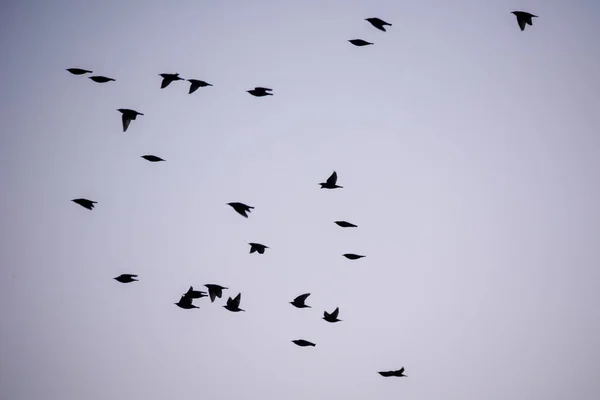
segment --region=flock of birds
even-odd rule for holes
[[[194,290],[192,285],[175,304],[182,309],[200,308],[193,304],[193,300],[209,297],[212,303],[217,298],[221,298],[223,291],[229,288],[214,283],[204,285],[209,292]],[[123,132],[126,132],[132,120],[135,120],[138,115],[145,115],[135,110],[122,108],[117,110],[122,114]],[[532,25],[532,19],[538,16],[522,11],[512,11],[522,32],[526,25]],[[240,202],[231,202],[226,204],[231,206],[237,213],[246,218],[254,207]],[[186,80],[177,73],[162,73],[161,89],[168,87],[172,82]],[[240,308],[241,292],[235,298],[229,297],[223,307],[232,312],[246,311]],[[320,183],[321,189],[338,189],[344,187],[337,185],[338,174],[334,171],[325,182]],[[305,293],[296,297],[290,304],[297,308],[312,308],[305,303],[311,293]],[[256,97],[262,97],[273,95],[272,89],[261,87],[256,87],[246,92]],[[197,89],[213,85],[204,81],[195,79],[186,79],[190,83],[189,94],[194,93]],[[379,18],[368,18],[364,19],[381,31],[386,32],[386,26],[393,25]],[[330,323],[342,322],[339,318],[339,306],[331,313],[324,311],[323,319]],[[98,202],[84,198],[77,198],[72,201],[91,211]],[[138,281],[138,274],[123,274],[113,279],[125,284]],[[404,367],[397,370],[383,371],[377,372],[384,377],[404,377]],[[262,254],[270,247],[259,243],[250,243],[250,254],[255,253]],[[116,79],[99,75],[95,75],[88,78],[97,83],[106,83]],[[313,347],[317,344],[304,339],[296,339],[291,342],[301,347]],[[78,68],[70,68],[66,70],[75,75],[90,74],[94,71]],[[350,43],[358,47],[373,45],[373,43],[360,39],[351,39]],[[144,155],[140,156],[150,162],[162,162],[167,161],[155,155]],[[359,226],[346,221],[334,221],[337,225],[343,228],[355,228]],[[342,255],[351,260],[356,260],[366,256],[348,253]]]

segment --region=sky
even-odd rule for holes
[[[598,121],[600,98],[600,3],[593,1],[524,0],[324,1],[2,1],[0,4],[0,185],[0,398],[7,400],[121,399],[140,400],[192,397],[218,399],[272,399],[551,400],[600,398],[597,362],[600,357],[600,143]],[[229,287],[218,301],[195,300],[200,309],[184,310],[173,305],[190,285],[199,290],[207,282]],[[176,82],[161,90],[159,74],[167,72],[212,83],[188,96],[188,82]],[[117,79],[103,85],[65,71],[74,66]],[[123,133],[118,108],[131,108],[143,113]],[[521,33],[513,11],[525,10],[539,16]],[[322,190],[318,186],[335,170],[344,189]],[[241,314],[223,309],[226,298],[242,292]],[[239,201],[255,207],[247,220],[225,205]],[[258,99],[244,92],[257,86],[272,87],[274,95]],[[288,303],[297,295],[309,292],[309,309],[296,309]],[[363,20],[375,16],[394,24],[382,33]],[[383,378],[376,372],[406,367],[406,378]],[[123,273],[139,274],[140,282],[121,284],[111,279]],[[69,200],[81,197],[99,202],[91,212]],[[342,322],[330,324],[320,318],[338,306]],[[269,245],[264,255],[249,254],[248,241]],[[139,156],[154,153],[168,162],[151,164]],[[346,41],[356,37],[376,43],[357,48]],[[303,348],[290,343],[295,339],[311,340],[317,346]],[[367,255],[356,262],[343,258],[343,252]],[[339,219],[359,226],[348,230],[333,224]]]

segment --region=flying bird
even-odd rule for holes
[[[516,16],[518,24],[522,32],[523,31],[524,31],[526,24],[532,26],[532,18],[537,18],[538,16],[532,14],[527,12],[521,11],[514,11],[510,13],[512,13]]]
[[[72,201],[87,209],[91,210],[95,207],[96,201],[89,200],[84,198],[80,198],[71,200]]]
[[[134,110],[128,109],[118,109],[117,111],[121,112],[122,116],[123,132],[126,132],[129,125],[131,121],[136,119],[137,115],[145,115]]]
[[[343,321],[337,318],[339,313],[339,307],[338,306],[332,313],[328,313],[326,310],[324,313],[324,317],[321,319],[327,320],[325,321],[332,323],[339,322]]]
[[[162,73],[158,75],[163,78],[161,84],[161,89],[163,89],[170,85],[173,81],[184,80],[183,78],[179,77],[178,73],[171,74],[167,73]]]
[[[236,212],[245,217],[248,218],[248,214],[246,213],[250,213],[252,208],[253,209],[255,208],[242,203],[236,202],[230,202],[232,203],[227,203],[227,205],[230,205]]]
[[[310,293],[306,293],[298,296],[291,302],[289,303],[291,304],[298,308],[311,308],[311,306],[305,304],[306,299],[310,296]]]
[[[270,247],[257,243],[249,243],[250,247],[251,246],[250,250],[250,254],[256,252],[257,252],[260,254],[264,254],[265,250],[266,249]]]
[[[244,310],[239,308],[240,303],[241,299],[241,293],[239,293],[233,300],[230,296],[229,299],[228,297],[227,304],[223,307],[230,311],[235,312],[246,311]]]
[[[312,347],[316,346],[315,344],[306,340],[302,339],[296,339],[298,340],[293,340],[292,342],[301,347],[314,346]]]
[[[92,73],[93,71],[77,68],[70,68],[66,70],[74,75],[82,75],[88,73]]]
[[[208,288],[211,301],[213,303],[216,297],[221,298],[222,296],[222,290],[228,289],[228,288],[215,284],[205,284],[207,285],[203,285]]]
[[[247,91],[247,92],[256,97],[261,97],[270,95],[274,95],[272,93],[268,93],[268,91],[272,91],[272,89],[261,87],[255,87],[254,89],[250,90]]]
[[[326,189],[344,188],[342,186],[338,186],[337,183],[337,174],[335,170],[330,177],[325,181],[327,182],[318,183],[321,185],[321,189],[325,188]]]
[[[359,255],[351,253],[347,253],[342,255],[348,259],[352,260],[356,260],[367,256],[361,255]]]
[[[213,86],[213,85],[201,80],[191,79],[189,79],[187,80],[191,83],[189,91],[189,94],[191,94],[196,91],[199,87]]]
[[[140,157],[143,158],[151,162],[154,162],[167,161],[159,157],[152,155],[144,155]]]
[[[134,279],[139,275],[131,274],[123,274],[119,276],[114,278],[112,278],[119,282],[124,283],[130,283],[136,281],[138,281],[138,279]]]
[[[193,299],[197,299],[208,296],[207,295],[206,292],[193,290],[193,288],[191,285],[188,290],[185,294],[185,296]]]
[[[347,40],[351,43],[356,46],[360,47],[369,45],[373,45],[375,43],[368,42],[364,40],[360,39],[353,39],[351,40]]]
[[[183,309],[188,309],[199,308],[199,307],[192,304],[193,299],[185,294],[184,293],[178,303],[173,303],[177,305],[177,306]]]
[[[97,83],[105,83],[111,81],[115,81],[115,79],[106,77],[104,76],[92,76],[88,78],[90,79]]]
[[[384,371],[378,372],[381,376],[386,377],[405,377],[407,376],[403,374],[404,370],[404,367],[401,368],[401,369],[393,371]]]
[[[374,17],[370,18],[364,19],[373,25],[376,28],[384,32],[386,32],[385,26],[392,26],[392,24],[386,22],[379,18]]]
[[[350,223],[346,221],[334,221],[337,225],[344,228],[353,227],[357,227],[357,225]]]

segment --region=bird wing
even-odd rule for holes
[[[337,181],[337,175],[336,171],[334,171],[331,176],[327,179],[326,183],[329,185],[335,185]]]
[[[123,113],[122,117],[123,131],[123,132],[127,132],[126,131],[131,121],[130,117],[125,114],[127,113]]]
[[[260,91],[272,91],[272,89],[263,87],[255,87],[255,90]]]
[[[310,295],[310,293],[305,293],[307,294],[303,294],[298,296],[293,300],[296,302],[304,303],[306,300]]]
[[[339,307],[338,307],[331,313],[331,316],[333,319],[337,319],[338,317],[339,311]]]
[[[517,15],[517,19],[519,27],[520,27],[521,31],[524,31],[526,23],[526,19],[521,15]]]
[[[239,308],[240,303],[241,299],[241,293],[239,293],[233,300],[233,305],[237,308]]]
[[[161,89],[166,87],[171,83],[171,79],[167,78],[168,77],[163,77],[163,79],[161,83]]]
[[[189,297],[184,294],[181,298],[179,302],[182,305],[191,305],[192,303],[192,298]]]
[[[209,296],[211,300],[211,302],[214,302],[216,295],[215,291],[214,289],[209,287],[208,290],[209,288]]]
[[[403,366],[402,368],[396,371],[398,374],[402,374],[404,371],[405,370]]]
[[[189,93],[190,94],[194,92],[200,87],[200,83],[196,81],[190,81],[191,83]]]

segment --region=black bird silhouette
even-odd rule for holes
[[[373,17],[371,18],[364,19],[373,25],[376,28],[382,31],[386,32],[385,26],[391,26],[393,25],[386,22],[379,18]]]
[[[256,252],[257,252],[260,254],[264,254],[265,250],[266,249],[270,247],[257,243],[247,243],[251,246],[250,250],[250,254]]]
[[[526,24],[532,26],[532,18],[535,18],[539,16],[537,16],[527,12],[521,11],[514,11],[510,13],[512,13],[516,16],[518,24],[522,32],[523,31],[524,31]]]
[[[229,299],[228,297],[227,304],[223,307],[230,311],[235,312],[246,311],[244,310],[239,308],[240,303],[241,299],[241,293],[239,293],[233,300],[230,296]]]
[[[340,320],[337,318],[339,313],[339,307],[332,312],[333,313],[324,312],[324,316],[323,319],[331,323],[340,322],[343,320]]]
[[[186,80],[189,81],[191,83],[189,91],[189,94],[191,94],[196,91],[199,87],[213,86],[213,85],[201,80],[191,79]]]
[[[347,254],[343,254],[343,256],[351,260],[354,260],[362,258],[367,256],[361,255],[359,255],[351,253],[345,253]]]
[[[241,215],[247,218],[248,218],[248,214],[246,213],[250,213],[252,208],[253,209],[255,208],[242,203],[236,202],[227,203],[227,205],[229,205],[237,212]]]
[[[105,83],[111,81],[115,81],[115,79],[106,77],[104,76],[92,76],[88,78],[90,79],[97,83]]]
[[[91,210],[95,207],[96,201],[89,200],[84,198],[80,198],[71,200],[72,201],[87,209]]]
[[[184,293],[178,303],[173,303],[177,305],[177,306],[183,309],[188,309],[199,308],[199,307],[192,304],[193,299],[185,294]]]
[[[222,296],[222,290],[228,289],[228,288],[215,284],[205,284],[207,285],[203,285],[208,288],[211,301],[213,303],[216,297],[221,298]]]
[[[134,110],[128,109],[118,109],[117,111],[121,112],[122,116],[123,132],[126,132],[129,125],[131,121],[136,119],[137,115],[145,115]]]
[[[334,221],[337,225],[344,228],[353,227],[357,227],[357,225],[355,225],[346,221]]]
[[[270,95],[274,95],[272,93],[268,93],[268,91],[272,91],[272,89],[261,87],[255,87],[254,89],[250,90],[247,91],[247,92],[256,97],[261,97]]]
[[[337,183],[337,174],[335,170],[330,177],[325,181],[327,182],[318,183],[320,184],[322,189],[324,188],[327,189],[344,188],[342,186],[338,186]]]
[[[88,73],[92,73],[93,71],[77,68],[70,68],[66,70],[68,71],[74,75],[82,75]]]
[[[184,80],[183,78],[179,77],[178,73],[171,74],[167,73],[162,73],[158,75],[163,78],[161,84],[161,89],[163,89],[170,85],[171,82],[180,80]]]
[[[405,377],[407,376],[403,374],[404,370],[404,367],[401,368],[401,369],[393,371],[384,371],[378,372],[381,376],[386,377]]]
[[[185,296],[193,299],[197,299],[208,296],[207,295],[206,292],[193,290],[193,288],[191,285],[188,290],[185,294]]]
[[[360,39],[353,39],[351,40],[347,40],[351,43],[356,46],[360,47],[369,45],[373,45],[375,43],[368,42],[364,40]]]
[[[130,283],[136,281],[138,281],[138,279],[134,279],[139,275],[131,274],[121,274],[120,276],[113,278],[119,282],[124,283]]]
[[[144,155],[140,157],[143,158],[151,162],[154,162],[167,161],[159,157],[152,155]]]
[[[305,304],[306,299],[310,296],[310,293],[306,293],[298,296],[291,302],[289,303],[291,304],[298,308],[311,308],[311,306]]]
[[[312,347],[316,346],[315,344],[306,340],[302,339],[296,339],[298,340],[293,340],[292,342],[301,347],[314,346]]]

